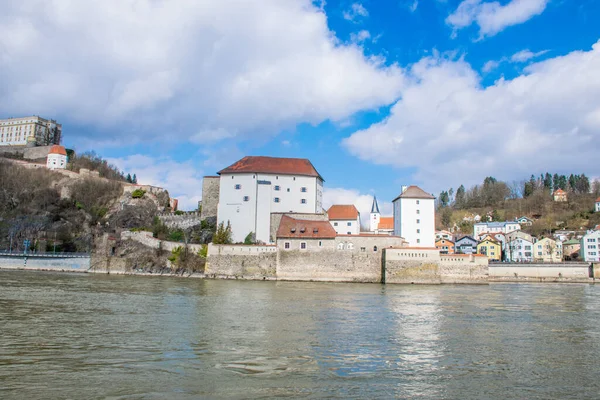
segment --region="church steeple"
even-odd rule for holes
[[[371,212],[371,213],[375,213],[380,214],[380,213],[376,197],[375,195],[374,197]]]

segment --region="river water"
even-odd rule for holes
[[[62,399],[331,398],[531,399],[600,398],[600,286],[572,284],[498,284],[487,286],[402,286],[388,285],[229,281],[78,274],[0,271],[0,399]]]

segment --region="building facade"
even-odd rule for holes
[[[563,258],[563,249],[562,242],[554,240],[550,238],[544,238],[537,241],[534,245],[534,261],[539,262],[546,262],[550,263],[555,262],[561,262]]]
[[[574,239],[570,239],[562,243],[563,251],[563,256],[566,261],[577,260],[580,258],[580,254],[581,244],[580,240]]]
[[[581,258],[586,262],[600,262],[600,231],[588,231],[581,239],[580,249],[581,253]]]
[[[455,252],[455,243],[448,239],[440,238],[435,242],[435,247],[440,250],[440,254],[454,254]]]
[[[305,159],[247,156],[219,172],[219,181],[217,223],[231,224],[233,242],[242,242],[249,233],[254,233],[257,241],[265,243],[274,243],[275,239],[271,234],[271,213],[322,213],[323,179],[309,160]]]
[[[600,212],[600,197],[596,199],[595,204],[595,212]]]
[[[460,238],[455,242],[455,252],[461,254],[477,254],[477,247],[478,241],[470,236],[464,236]]]
[[[38,116],[28,116],[30,117],[0,119],[0,146],[15,146],[36,145],[45,145],[60,144],[62,133],[62,125],[51,119],[45,119]]]
[[[513,262],[532,262],[534,259],[534,243],[530,240],[525,237],[516,237],[507,242],[505,256],[506,261]]]
[[[413,247],[435,247],[435,197],[427,193],[417,186],[402,187],[402,193],[393,200],[394,218],[394,235],[402,237]]]
[[[514,231],[520,230],[522,228],[518,222],[511,222],[507,221],[505,222],[483,222],[474,224],[473,231],[473,237],[478,240],[481,238],[482,234],[487,233],[500,233],[507,234]]]
[[[489,260],[500,261],[502,257],[502,251],[501,244],[490,239],[486,239],[477,245],[477,253],[487,256]]]
[[[354,205],[332,205],[327,211],[330,223],[338,235],[356,235],[360,234],[360,213]]]
[[[556,202],[566,202],[567,200],[567,193],[563,190],[559,188],[553,193],[553,200]]]
[[[46,166],[49,169],[65,169],[67,165],[67,155],[66,150],[63,146],[57,145],[53,145],[48,152]]]

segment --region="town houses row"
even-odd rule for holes
[[[482,222],[474,224],[473,235],[456,235],[448,231],[436,231],[436,246],[442,254],[484,254],[492,261],[521,262],[558,262],[579,260],[589,262],[600,262],[600,226],[595,227],[580,235],[573,232],[557,232],[551,237],[537,238],[521,230],[521,225],[531,225],[532,220],[526,217],[520,217],[516,221],[494,222]],[[600,208],[600,197],[596,203],[596,209]]]

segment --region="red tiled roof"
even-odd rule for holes
[[[558,189],[554,192],[555,196],[557,194],[565,194],[565,192],[561,189],[560,188]]]
[[[596,199],[596,202],[600,202],[600,197]]]
[[[219,175],[226,173],[265,173],[287,175],[298,175],[303,176],[318,177],[322,180],[323,179],[308,159],[290,158],[283,158],[259,156],[246,156],[228,167],[218,172]]]
[[[66,151],[64,147],[59,145],[53,145],[50,149],[48,153],[49,154],[57,154],[66,156],[67,155]]]
[[[355,220],[359,217],[359,213],[354,205],[332,205],[327,211],[328,216],[330,220]]]
[[[286,215],[283,215],[277,233],[277,238],[309,238],[332,239],[336,238],[336,233],[334,229],[328,221],[322,221],[300,220],[292,218]]]
[[[392,217],[381,217],[380,220],[378,227],[378,229],[394,229],[394,218]]]
[[[395,201],[400,198],[404,198],[425,199],[434,199],[436,198],[432,195],[427,193],[423,190],[417,186],[413,185],[411,185],[403,192],[392,201]]]

